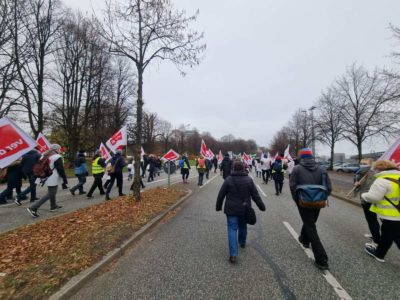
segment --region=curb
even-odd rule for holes
[[[345,197],[335,193],[331,193],[331,197],[332,196],[346,202],[358,207],[362,207],[360,202],[357,202]]]
[[[109,265],[114,261],[120,257],[122,257],[127,249],[136,242],[141,239],[141,237],[149,231],[163,219],[167,214],[175,209],[185,202],[188,198],[192,195],[193,191],[187,188],[188,193],[166,210],[151,220],[149,222],[136,232],[126,241],[119,247],[111,251],[103,257],[103,259],[95,264],[89,268],[83,271],[69,280],[61,289],[52,295],[49,299],[52,300],[62,300],[71,298],[75,294],[85,285],[92,279],[102,270]]]

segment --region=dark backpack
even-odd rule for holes
[[[45,179],[49,177],[53,174],[53,170],[50,167],[50,162],[49,157],[50,156],[46,155],[44,156],[38,160],[38,162],[34,165],[32,170],[33,174],[36,178]]]
[[[277,173],[281,173],[282,171],[282,162],[278,162],[280,163],[274,163],[273,168],[273,170]]]
[[[322,185],[312,184],[298,185],[296,189],[296,193],[298,200],[299,206],[306,208],[323,208],[327,206],[328,195],[327,182],[327,174],[322,172],[321,177]]]

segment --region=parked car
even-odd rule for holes
[[[333,170],[339,172],[353,173],[357,172],[360,168],[360,165],[358,164],[345,163],[337,166],[335,166],[333,168]]]

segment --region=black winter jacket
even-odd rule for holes
[[[232,162],[229,157],[225,156],[221,164],[220,169],[223,173],[223,178],[225,179],[231,174],[232,166]]]
[[[126,164],[124,158],[120,155],[122,154],[116,153],[111,160],[111,165],[114,166],[115,166],[115,173],[122,173],[123,169],[124,168]]]
[[[28,152],[22,156],[21,167],[22,171],[26,176],[31,175],[32,175],[33,170],[33,166],[37,163],[41,156],[41,155],[37,150],[33,149],[32,150]]]
[[[291,174],[289,184],[293,200],[297,201],[298,200],[296,192],[297,185],[304,185],[309,184],[322,185],[322,174],[326,174],[326,187],[328,191],[328,194],[330,194],[332,189],[330,179],[326,170],[317,164],[314,159],[308,158],[310,159],[302,159],[299,164],[300,165],[295,166]]]
[[[245,214],[245,210],[244,201],[251,205],[251,199],[253,200],[261,211],[265,211],[265,206],[260,196],[252,179],[244,172],[232,172],[230,176],[225,180],[219,192],[216,204],[216,210],[219,211],[222,209],[222,205],[225,198],[226,197],[224,208],[224,213],[229,216],[242,216]]]

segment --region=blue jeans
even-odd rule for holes
[[[84,188],[83,187],[86,182],[86,174],[77,174],[75,175],[78,179],[78,183],[75,186],[71,188],[71,191],[76,192],[74,191],[79,190],[79,193],[83,194],[82,193],[84,192]]]
[[[31,201],[34,201],[36,198],[36,177],[32,174],[28,174],[29,186],[23,191],[19,194],[17,195],[18,199],[22,199],[26,197],[30,192],[31,194]]]
[[[229,244],[230,256],[238,256],[238,240],[240,245],[242,245],[246,244],[247,232],[247,224],[244,216],[227,216],[228,238]]]

